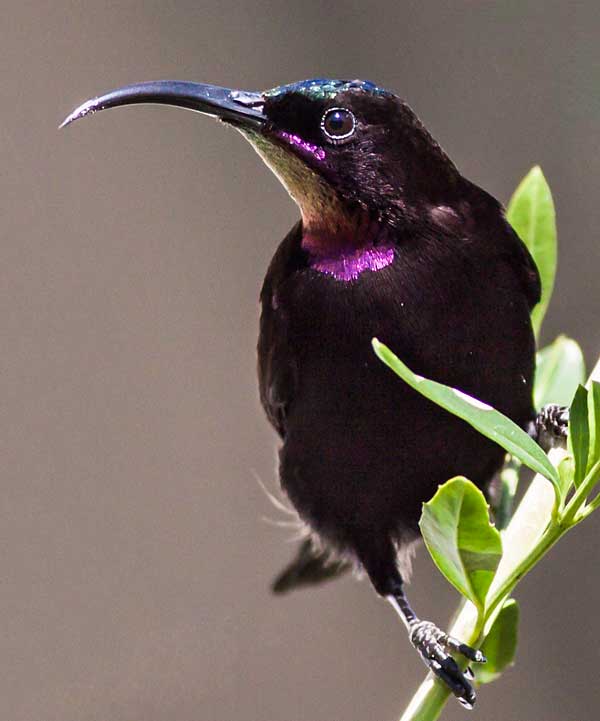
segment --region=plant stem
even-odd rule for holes
[[[584,507],[578,515],[577,513],[576,522],[584,519],[600,506],[600,493],[595,498]]]
[[[563,522],[568,525],[572,524],[577,512],[585,500],[600,478],[600,459],[592,467],[579,487],[568,503],[562,515]]]
[[[450,689],[443,684],[435,679],[429,674],[421,684],[412,699],[401,718],[400,721],[436,721],[441,713],[450,695]]]
[[[497,587],[486,606],[487,615],[490,616],[497,610],[499,610],[514,588],[524,575],[532,569],[568,529],[568,527],[561,524],[551,524],[543,535],[539,542],[523,560],[503,582]]]

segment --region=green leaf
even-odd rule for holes
[[[490,683],[499,677],[505,669],[513,664],[517,646],[519,619],[519,607],[515,599],[509,599],[505,603],[496,619],[481,648],[488,662],[484,664],[474,664],[473,666],[477,683],[481,684]]]
[[[540,167],[535,165],[519,185],[508,204],[507,219],[529,250],[539,270],[542,286],[541,300],[532,311],[532,324],[537,338],[553,290],[557,259],[557,239],[554,206],[550,189]]]
[[[569,411],[569,432],[568,437],[569,447],[574,458],[575,466],[574,482],[576,487],[579,487],[585,476],[588,462],[589,442],[588,392],[586,388],[580,385],[577,390]]]
[[[440,486],[432,499],[424,505],[419,525],[427,548],[436,565],[449,582],[464,596],[475,604],[479,609],[483,609],[486,595],[502,556],[502,544],[500,534],[489,521],[488,506],[482,493],[474,484],[464,478],[457,477]]]
[[[537,357],[534,393],[534,402],[535,408],[540,409],[545,405],[551,403],[568,406],[572,400],[578,385],[584,383],[585,377],[585,365],[582,352],[577,342],[561,334],[554,342],[538,352]]]
[[[596,381],[591,381],[588,394],[589,430],[589,454],[588,467],[591,467],[600,457],[600,382]]]
[[[496,442],[509,453],[536,472],[540,473],[553,483],[558,497],[559,489],[559,480],[557,471],[546,455],[534,440],[514,422],[488,405],[458,390],[415,374],[386,346],[374,338],[372,342],[375,354],[409,385],[427,398],[464,420],[485,436]]]
[[[575,463],[572,455],[568,454],[558,463],[558,469],[560,481],[561,501],[564,502],[573,484],[575,475]]]

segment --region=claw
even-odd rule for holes
[[[544,450],[548,450],[551,448],[564,445],[568,431],[569,417],[569,408],[555,404],[548,404],[541,409],[532,425],[532,435]]]
[[[485,663],[486,659],[483,653],[479,650],[473,648],[453,637],[447,635],[446,642],[446,646],[452,650],[460,654],[470,660],[477,663]]]
[[[412,643],[419,652],[425,664],[452,692],[466,708],[472,708],[476,700],[476,694],[470,682],[473,678],[473,674],[471,670],[462,671],[454,658],[448,654],[446,650],[452,650],[475,662],[481,663],[485,662],[485,658],[481,651],[474,649],[443,632],[431,622],[415,620],[411,626],[410,639]]]
[[[453,694],[459,701],[464,706],[469,709],[473,708],[476,701],[476,695],[472,686],[461,673],[457,666],[458,675],[456,676],[443,667],[437,660],[432,660],[428,665],[430,669],[435,675],[439,679],[448,686]]]
[[[466,709],[471,710],[474,708],[475,699],[475,695],[473,693],[473,697],[472,701],[460,697],[457,699]]]
[[[453,678],[441,665],[438,661],[433,660],[429,666],[431,671],[450,688],[453,694],[458,697],[462,697],[465,690],[461,683]]]

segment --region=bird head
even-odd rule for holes
[[[248,92],[193,82],[157,81],[126,86],[87,101],[76,109],[66,118],[61,127],[98,110],[137,103],[158,103],[187,108],[217,118],[239,130],[249,141],[286,188],[299,207],[302,215],[305,247],[316,252],[325,247],[354,246],[370,242],[370,235],[379,233],[381,228],[401,228],[422,219],[432,209],[452,205],[453,198],[458,197],[462,178],[452,163],[403,100],[370,82],[357,80],[312,79],[258,92]]]

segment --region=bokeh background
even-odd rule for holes
[[[270,579],[292,554],[289,531],[262,521],[280,518],[256,480],[275,490],[275,439],[260,411],[254,378],[259,286],[274,248],[297,217],[296,208],[240,136],[204,117],[168,108],[138,107],[103,113],[58,133],[57,125],[68,111],[90,96],[125,83],[154,78],[194,79],[253,90],[311,76],[365,77],[394,89],[408,100],[466,175],[505,201],[532,163],[541,163],[555,193],[560,235],[560,263],[556,289],[543,340],[565,331],[580,340],[590,363],[600,354],[598,229],[600,225],[600,15],[597,2],[350,2],[139,2],[20,1],[5,5],[0,29],[1,87],[0,439],[1,479],[0,718],[14,721],[395,721],[424,673],[392,611],[365,584],[349,579],[277,600],[267,592]],[[482,692],[474,719],[513,721],[589,720],[597,717],[600,620],[599,519],[593,517],[557,547],[519,589],[523,622],[517,667]],[[458,599],[420,550],[410,597],[422,614],[444,624]],[[458,705],[448,706],[447,720],[468,717]]]

